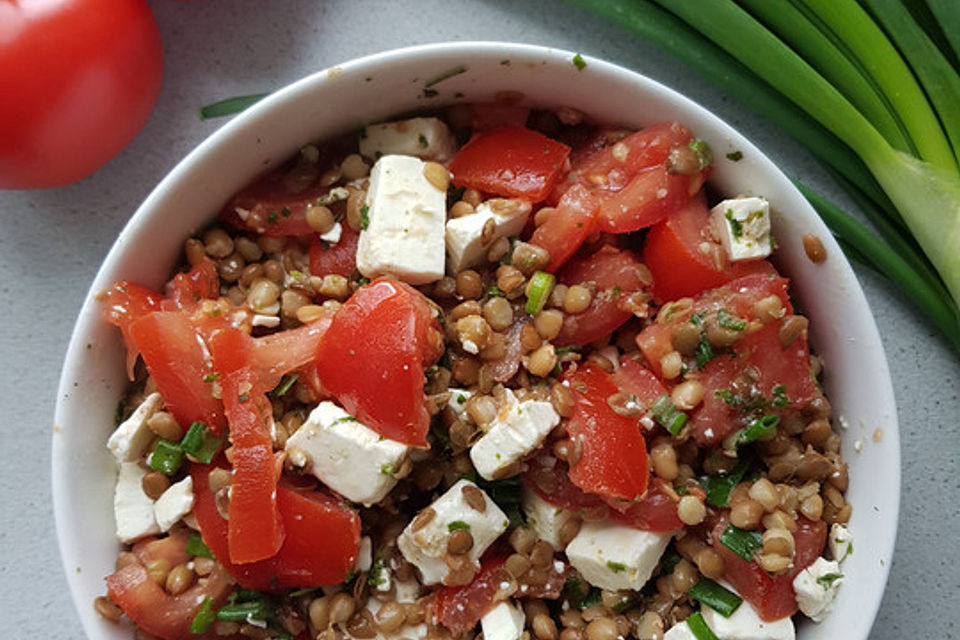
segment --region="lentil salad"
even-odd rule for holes
[[[154,521],[120,536],[129,545],[96,608],[108,618],[130,617],[140,633],[168,637],[457,637],[506,632],[549,640],[677,637],[701,615],[719,636],[723,620],[752,611],[757,620],[781,622],[805,604],[793,583],[824,551],[828,526],[847,522],[846,471],[826,400],[808,373],[819,365],[806,346],[806,320],[791,307],[785,282],[763,255],[742,256],[763,242],[755,202],[740,216],[738,198],[709,211],[702,184],[709,171],[709,150],[679,123],[665,123],[636,132],[594,126],[573,110],[530,111],[514,106],[470,105],[439,114],[365,129],[361,135],[305,147],[290,165],[235,195],[214,226],[185,243],[185,271],[175,276],[164,295],[122,282],[108,293],[108,318],[125,333],[134,383],[114,453],[136,428],[141,444],[121,451],[121,465],[151,505]],[[390,252],[382,247],[402,242],[397,229],[441,250]],[[349,460],[323,457],[337,437],[364,453]],[[430,216],[432,206],[440,227],[391,220],[391,210]],[[740,601],[727,616],[718,616],[714,587]],[[405,189],[418,194],[413,206],[392,195]],[[306,517],[315,528],[292,527],[294,516]],[[621,559],[597,538],[630,552]],[[249,500],[268,509],[243,511]],[[391,191],[390,173],[405,182]]]

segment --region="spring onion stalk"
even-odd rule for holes
[[[207,545],[203,541],[201,535],[198,533],[191,533],[187,540],[186,549],[187,554],[194,556],[207,557],[205,558],[215,559],[214,555]]]
[[[207,424],[195,420],[179,444],[182,451],[201,463],[209,464],[219,451],[225,442],[225,438],[216,436],[208,432]]]
[[[676,408],[670,397],[667,393],[662,393],[650,407],[651,413],[657,422],[671,433],[675,435],[679,434],[687,421],[687,415]]]
[[[205,596],[192,621],[189,629],[190,633],[199,635],[207,632],[215,621],[217,616],[213,609],[213,600],[212,596]]]
[[[740,529],[730,523],[720,536],[720,542],[744,560],[748,562],[752,561],[754,553],[762,546],[762,536],[759,532],[755,531]]]
[[[780,421],[780,417],[775,414],[767,414],[752,421],[749,425],[737,431],[730,437],[728,449],[736,449],[740,447],[774,435],[777,431],[777,427]]]
[[[724,617],[730,617],[742,603],[742,599],[735,593],[708,578],[703,578],[688,590],[688,595],[702,604],[710,607]]]
[[[556,277],[552,274],[541,271],[537,271],[533,275],[530,280],[527,291],[527,299],[525,309],[528,314],[535,315],[541,311],[545,305],[554,287]]]
[[[955,66],[960,58],[960,7],[955,0],[926,0],[926,6],[935,19],[952,49]]]
[[[706,623],[699,610],[686,618],[686,623],[691,632],[697,640],[720,640]]]
[[[232,115],[240,112],[258,102],[269,94],[267,93],[257,94],[227,98],[204,106],[200,109],[200,115],[201,119],[207,119]]]
[[[269,615],[269,604],[264,600],[253,600],[253,601],[228,604],[221,608],[216,615],[217,619],[223,621],[246,622],[250,620],[259,620],[266,621]]]
[[[160,439],[157,444],[149,459],[149,467],[155,471],[159,471],[169,476],[174,475],[179,469],[182,463],[183,456],[183,452],[179,444],[169,441]]]
[[[752,465],[753,455],[746,455],[741,453],[741,457],[736,466],[726,474],[709,476],[701,481],[705,494],[705,499],[708,504],[717,507],[728,507],[730,495],[734,487],[740,483]]]

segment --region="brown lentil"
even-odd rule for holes
[[[213,258],[221,259],[225,258],[233,253],[234,249],[234,242],[228,233],[220,228],[213,228],[204,233],[203,238],[204,247],[206,254]]]
[[[518,269],[511,265],[501,265],[496,272],[496,282],[499,289],[507,295],[518,289],[522,286],[525,280],[524,274]]]
[[[683,362],[681,354],[678,351],[674,350],[663,355],[660,360],[660,365],[662,374],[665,379],[670,380],[677,378],[681,374],[683,366]]]
[[[359,154],[353,153],[346,156],[340,164],[339,170],[341,175],[344,180],[349,181],[357,180],[368,175],[369,171],[369,167],[364,160]]]
[[[499,296],[496,296],[489,299],[485,304],[483,308],[483,316],[494,331],[504,331],[512,325],[514,317],[512,305],[504,298]]]
[[[538,246],[524,242],[517,242],[514,248],[512,256],[512,263],[515,268],[519,269],[524,276],[530,276],[535,272],[543,269],[549,264],[550,258],[549,253],[544,249]]]
[[[339,592],[332,595],[329,604],[329,618],[331,623],[336,624],[344,623],[352,617],[356,609],[356,604],[354,598],[346,592]]]
[[[143,492],[149,497],[154,500],[158,499],[170,486],[170,481],[168,476],[161,472],[157,471],[151,471],[143,476],[141,483]]]
[[[460,555],[468,553],[473,548],[474,542],[473,537],[469,531],[465,529],[457,529],[449,536],[447,547],[447,553],[454,555]]]
[[[827,259],[827,255],[825,247],[819,237],[813,234],[805,234],[801,237],[804,250],[809,260],[815,264],[819,264],[823,262]]]
[[[178,441],[183,437],[183,430],[172,414],[166,411],[158,411],[151,416],[147,421],[147,426],[156,436],[167,440]]]
[[[206,254],[204,246],[202,242],[194,238],[191,238],[185,241],[184,251],[188,264],[192,266],[195,266],[200,263]]]
[[[696,407],[703,400],[705,393],[705,387],[698,379],[688,379],[674,386],[671,392],[671,400],[676,407],[681,410],[688,411]]]
[[[123,612],[121,608],[110,600],[105,596],[100,596],[94,599],[94,609],[99,615],[105,619],[116,622],[122,618]]]
[[[759,502],[748,498],[734,505],[730,512],[730,521],[735,526],[742,529],[755,529],[759,526],[763,513],[763,508]]]
[[[461,493],[465,502],[474,510],[483,513],[486,511],[486,500],[483,491],[476,487],[471,485],[466,485],[461,488]]]
[[[171,562],[165,558],[158,558],[149,561],[145,564],[145,568],[152,579],[159,585],[163,586],[165,583],[168,575],[172,568]]]
[[[691,495],[682,496],[678,503],[677,510],[678,516],[683,523],[690,526],[694,526],[700,524],[706,516],[706,508],[702,501]]]
[[[672,481],[677,478],[679,471],[677,461],[676,451],[669,441],[663,441],[655,444],[650,450],[650,459],[655,475],[668,481]]]
[[[376,620],[379,631],[385,634],[391,634],[399,630],[406,623],[406,613],[403,604],[393,601],[388,601],[381,606],[376,615]]]
[[[591,621],[587,626],[585,630],[586,640],[617,640],[620,634],[617,624],[612,618],[604,617],[598,617]]]
[[[808,325],[808,321],[805,317],[796,315],[791,315],[785,317],[780,327],[778,335],[780,343],[783,348],[787,348],[802,334],[806,332]]]
[[[470,203],[460,200],[453,204],[450,208],[448,213],[451,218],[459,218],[474,213],[475,209]]]
[[[694,556],[694,561],[701,574],[711,579],[717,579],[723,577],[724,566],[724,562],[721,556],[712,548],[706,547],[696,552]]]
[[[535,637],[539,640],[556,640],[558,635],[557,625],[547,613],[541,613],[532,618],[531,628]]]
[[[465,270],[460,272],[456,276],[456,281],[457,293],[465,299],[476,299],[481,297],[484,291],[481,277],[475,270]]]
[[[450,172],[441,164],[434,162],[428,162],[424,164],[423,172],[424,178],[439,191],[446,192],[451,178]]]
[[[557,357],[553,345],[548,343],[542,345],[530,354],[526,367],[529,372],[535,376],[546,377],[552,372],[557,363]]]

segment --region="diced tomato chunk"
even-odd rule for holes
[[[321,276],[333,274],[349,277],[356,267],[356,257],[359,233],[343,220],[340,240],[334,244],[326,243],[315,236],[312,242],[309,255],[310,271],[312,275]]]
[[[530,129],[514,126],[506,126],[479,133],[460,149],[449,165],[454,184],[502,196],[522,198],[534,203],[544,200],[563,173],[570,150],[567,146]]]
[[[296,328],[265,335],[254,339],[250,354],[250,363],[256,372],[263,389],[273,389],[285,374],[298,370],[313,364],[315,360],[319,343],[323,335],[329,328],[334,312],[330,311],[309,323]]]
[[[655,322],[644,328],[636,337],[636,343],[643,354],[651,371],[657,376],[663,378],[661,359],[669,353],[675,350],[672,343],[672,330],[670,325]]]
[[[306,212],[308,207],[330,191],[330,187],[324,187],[314,183],[300,190],[298,185],[293,185],[286,172],[276,171],[264,176],[235,194],[220,212],[220,219],[233,227],[261,233],[268,236],[295,236],[313,234],[315,230],[307,223]]]
[[[425,446],[430,417],[424,393],[424,368],[431,365],[442,355],[444,344],[436,311],[422,294],[408,285],[388,278],[380,278],[356,291],[336,314],[320,341],[316,361],[322,384],[342,405],[347,412],[384,437],[416,446]]]
[[[160,309],[164,297],[152,290],[141,285],[125,281],[121,281],[114,284],[106,293],[106,306],[104,314],[108,322],[118,327],[121,331],[127,351],[126,368],[129,380],[134,380],[134,370],[139,353],[139,348],[130,333],[130,327],[134,321],[147,314]]]
[[[550,256],[550,261],[545,270],[552,273],[561,267],[577,250],[594,230],[598,211],[598,202],[583,186],[575,185],[568,190],[561,199],[555,210],[542,225],[536,228],[529,242],[546,250]]]
[[[176,274],[166,287],[167,298],[175,303],[176,307],[183,308],[191,307],[203,299],[215,299],[219,297],[219,286],[220,280],[215,263],[209,258],[204,256],[199,263],[192,267],[188,272]]]
[[[615,192],[598,194],[600,211],[597,222],[598,228],[611,233],[625,233],[639,230],[655,224],[681,208],[691,199],[691,176],[671,173],[665,167],[654,167],[636,175],[626,186]]]

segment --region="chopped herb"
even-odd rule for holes
[[[477,484],[504,513],[508,517],[510,526],[524,526],[525,518],[521,507],[523,488],[519,475],[511,478],[491,481],[478,480]]]
[[[421,134],[419,134],[418,139],[419,146],[422,148],[426,148],[429,144],[427,139],[425,135]]]
[[[586,68],[587,64],[580,53],[576,53],[572,59],[573,65],[580,71]]]
[[[200,421],[194,421],[182,439],[179,445],[182,451],[201,463],[209,464],[219,451],[225,441],[225,436],[217,436],[209,432],[208,426]]]
[[[672,573],[676,566],[682,558],[682,557],[676,550],[672,543],[661,557],[660,563],[661,569],[661,575],[668,575]]]
[[[497,285],[491,285],[488,290],[488,296],[491,297],[503,296],[503,292],[501,291]]]
[[[728,507],[730,494],[735,486],[741,482],[752,464],[753,460],[753,455],[744,455],[738,462],[736,466],[726,474],[707,477],[702,483],[706,496],[706,502],[712,506],[719,507]]]
[[[712,151],[708,144],[704,141],[700,139],[694,139],[688,144],[689,148],[695,152],[698,158],[700,171],[710,166],[713,160]]]
[[[462,65],[458,65],[443,72],[425,83],[425,88],[428,88],[446,80],[466,72],[467,68]]]
[[[270,224],[275,224],[278,220],[280,215],[276,212],[270,212],[267,216],[267,222]]]
[[[186,549],[187,554],[194,556],[198,556],[211,559],[215,559],[214,555],[207,545],[203,541],[201,535],[198,533],[191,533],[187,540]]]
[[[739,150],[735,150],[737,151],[730,152],[726,154],[726,158],[734,162],[739,162],[743,157],[743,153]]]
[[[829,573],[816,578],[816,582],[822,586],[825,590],[830,588],[836,581],[844,577],[843,574],[837,573]]]
[[[392,462],[388,462],[381,465],[380,469],[380,473],[384,475],[391,475],[395,472],[395,467]]]
[[[687,415],[676,408],[668,394],[664,391],[651,406],[650,411],[658,423],[675,436],[680,433],[687,421]]]
[[[775,414],[766,414],[750,423],[747,427],[741,429],[730,436],[725,444],[729,444],[728,448],[735,449],[758,440],[767,438],[775,434],[780,420],[779,416]]]
[[[213,597],[206,594],[190,625],[190,633],[199,635],[207,633],[217,617],[213,609]]]
[[[772,391],[773,395],[773,405],[776,407],[783,407],[789,404],[790,400],[786,393],[786,387],[782,384],[774,387]]]
[[[622,289],[619,285],[615,285],[612,289],[611,292],[611,296],[614,300],[615,299],[620,295]]]
[[[206,383],[211,383],[217,380],[220,376],[220,372],[210,372],[204,375],[203,380]]]
[[[759,532],[740,529],[731,524],[729,524],[720,537],[721,543],[747,562],[751,562],[754,554],[762,545],[762,536]]]
[[[724,388],[714,392],[715,397],[724,401],[728,406],[737,407],[743,404],[743,399],[739,396],[734,394],[730,389]]]
[[[360,210],[360,214],[361,230],[367,230],[370,222],[369,217],[369,205],[365,203],[361,206]]]
[[[386,561],[382,553],[378,552],[375,556],[367,576],[367,584],[373,587],[377,587],[384,586],[388,580]]]
[[[174,475],[179,469],[182,463],[183,455],[183,451],[179,444],[161,438],[157,443],[156,447],[150,456],[149,467],[155,471],[159,471],[169,476]]]
[[[701,613],[698,610],[686,618],[686,623],[690,630],[697,640],[720,640],[707,625]]]
[[[457,404],[462,405],[466,403],[467,402],[467,398],[464,394],[459,394],[456,400]]]
[[[732,209],[727,209],[725,213],[725,217],[728,221],[734,238],[740,238],[742,235],[742,222],[734,218]]]
[[[607,561],[606,565],[609,569],[615,573],[619,573],[625,571],[627,567],[624,563],[617,562],[611,561]]]
[[[287,218],[285,217],[290,217],[291,213],[291,212],[287,207],[283,207],[280,212],[281,216]]]
[[[346,415],[334,421],[330,426],[336,425],[341,423],[352,422],[360,422],[355,416]]]
[[[447,525],[448,531],[452,533],[453,532],[459,530],[470,530],[470,525],[462,520],[457,520],[451,522]]]
[[[575,577],[569,577],[564,584],[564,595],[572,607],[582,610],[601,603],[601,593],[600,589],[593,587],[587,583]]]
[[[704,334],[701,334],[696,350],[695,355],[696,362],[698,369],[703,369],[709,361],[716,357],[716,353]]]
[[[298,379],[300,373],[292,373],[284,376],[275,388],[269,393],[273,397],[282,397],[289,391]]]
[[[736,331],[741,331],[745,330],[747,325],[746,321],[730,313],[724,309],[720,309],[717,313],[717,318],[719,325],[723,328],[730,329]]]
[[[713,581],[708,578],[703,578],[687,591],[690,597],[713,609],[724,617],[730,617],[744,601],[738,595]]]
[[[235,114],[244,110],[269,95],[265,93],[228,98],[205,106],[200,109],[200,114],[201,119],[207,119]]]
[[[270,607],[268,602],[264,599],[259,599],[246,602],[235,602],[226,605],[219,610],[216,615],[217,619],[221,621],[246,622],[253,620],[266,620],[270,613]]]

